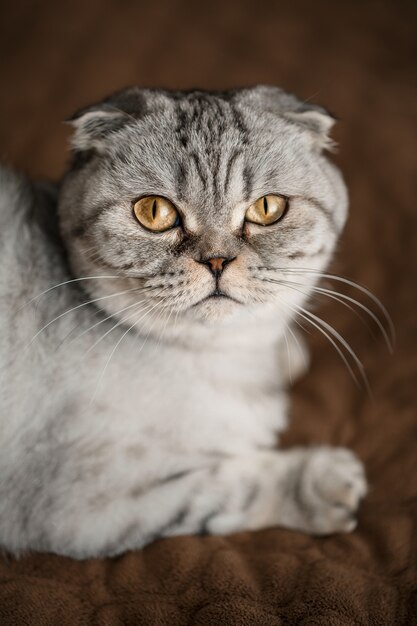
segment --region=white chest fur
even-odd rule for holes
[[[95,365],[83,378],[83,405],[90,427],[95,423],[97,428],[121,431],[114,440],[129,438],[142,441],[169,442],[173,447],[191,450],[216,450],[220,452],[235,452],[273,444],[276,431],[285,427],[285,399],[280,387],[278,352],[274,343],[261,341],[259,337],[236,336],[223,342],[221,336],[205,337],[201,345],[191,348],[184,341],[162,342],[149,338],[144,345],[142,337],[130,334],[123,341],[105,370],[105,366],[112,342],[102,347],[95,360]]]

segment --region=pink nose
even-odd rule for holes
[[[226,265],[233,261],[236,257],[214,257],[198,260],[197,262],[207,266],[208,268],[215,277],[219,277]]]
[[[222,271],[227,260],[226,258],[219,257],[217,258],[213,258],[207,259],[206,263],[208,264],[210,268],[213,273],[218,273]]]

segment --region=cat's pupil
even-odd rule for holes
[[[268,198],[264,197],[263,202],[263,207],[265,215],[267,215],[268,211],[268,204],[267,199]]]
[[[157,202],[158,201],[154,200],[152,206],[152,217],[154,220],[156,216]]]

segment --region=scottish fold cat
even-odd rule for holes
[[[277,450],[278,434],[287,426],[287,382],[305,370],[306,351],[296,330],[297,315],[322,328],[319,318],[304,306],[329,262],[347,215],[347,193],[339,171],[326,156],[333,119],[323,108],[307,104],[277,88],[260,86],[224,92],[172,91],[129,88],[73,116],[72,162],[57,188],[36,184],[5,168],[0,171],[0,546],[13,553],[39,549],[78,558],[114,555],[140,547],[159,537],[192,533],[224,533],[279,525],[317,534],[352,531],[358,506],[367,489],[363,465],[349,449],[322,446]]]

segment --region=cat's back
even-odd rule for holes
[[[53,185],[41,183],[33,183],[25,176],[5,166],[0,166],[0,286],[1,290],[10,282],[11,278],[17,279],[16,271],[21,265],[30,274],[29,261],[37,267],[39,263],[44,263],[55,250],[58,230],[56,223],[55,205],[56,201],[56,193]],[[14,269],[12,277],[9,272]]]
[[[25,322],[27,328],[31,326],[30,319],[24,319],[31,312],[25,305],[44,289],[49,286],[54,275],[58,278],[63,275],[63,265],[57,241],[57,233],[54,190],[45,185],[32,183],[27,177],[3,166],[0,169],[0,347],[5,355],[5,343],[12,342],[18,345],[19,341],[19,322]],[[23,331],[24,323],[20,327]]]
[[[22,227],[24,223],[28,218],[33,198],[29,182],[25,177],[4,166],[0,166],[0,267],[1,287],[5,286],[8,267],[11,260],[18,257],[18,241],[19,237],[22,233]]]
[[[34,184],[24,176],[5,167],[0,167],[0,413],[9,414],[9,405],[17,406],[18,390],[29,385],[36,386],[37,382],[35,362],[40,357],[34,350],[28,351],[26,347],[42,323],[49,315],[49,311],[44,307],[35,306],[38,294],[53,284],[66,278],[65,264],[56,234],[57,230],[53,188],[43,185]]]
[[[28,205],[28,201],[30,198],[30,185],[28,180],[22,175],[4,165],[0,165],[0,223],[1,227],[0,236],[3,240],[4,232],[4,227],[8,226],[12,228],[16,221],[16,211]]]

